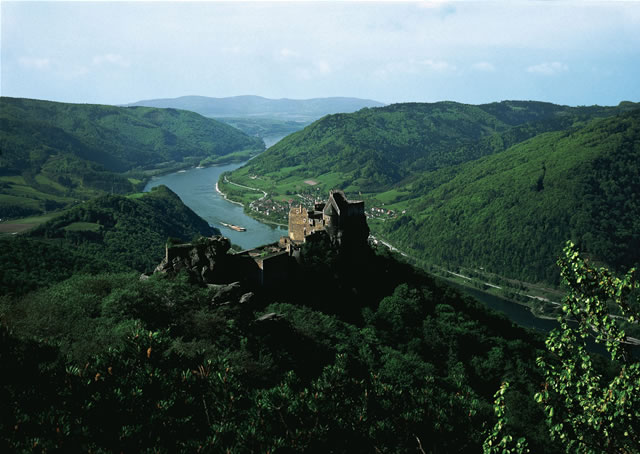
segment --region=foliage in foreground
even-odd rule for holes
[[[4,372],[1,377],[2,441],[15,451],[74,449],[108,452],[119,450],[142,452],[158,451],[305,452],[416,452],[465,452],[478,450],[491,417],[492,391],[505,379],[513,383],[507,403],[514,403],[508,430],[530,432],[532,445],[540,451],[555,452],[554,446],[535,434],[543,434],[542,413],[532,400],[535,387],[526,381],[536,376],[534,360],[541,341],[433,279],[383,253],[367,256],[357,268],[353,262],[331,254],[306,264],[299,287],[255,293],[248,303],[239,304],[239,295],[248,289],[224,290],[193,286],[184,279],[163,279],[156,276],[142,282],[133,274],[80,276],[0,305],[3,329],[0,357]],[[307,292],[320,276],[332,295],[329,302],[324,292]],[[264,313],[280,314],[272,320],[256,321]]]
[[[561,327],[551,332],[545,342],[550,355],[538,358],[537,363],[544,376],[543,389],[535,395],[536,401],[543,406],[551,438],[561,442],[567,453],[593,454],[608,453],[640,453],[640,361],[633,353],[624,328],[625,324],[637,323],[640,317],[640,304],[637,269],[632,269],[620,279],[606,269],[596,267],[580,256],[573,243],[568,242],[558,263],[563,279],[569,290],[563,302],[564,317],[560,317]],[[483,445],[485,454],[528,452],[526,442],[522,437],[513,445],[513,437],[503,428],[506,421],[504,395],[509,383],[504,383],[496,394],[495,409],[498,421]],[[593,357],[587,350],[587,338],[605,346],[611,360],[610,367],[606,374],[594,365]]]
[[[566,447],[566,452],[587,453],[627,453],[640,451],[640,361],[632,353],[624,328],[623,323],[637,323],[640,318],[640,300],[638,296],[638,274],[636,269],[631,269],[623,278],[618,278],[607,269],[595,267],[581,256],[571,242],[564,250],[565,254],[558,262],[564,282],[570,290],[564,300],[563,310],[567,315],[561,319],[561,329],[551,332],[546,342],[547,348],[551,353],[551,358],[538,358],[538,364],[545,376],[545,387],[535,398],[544,405],[551,436],[560,440]],[[606,348],[616,369],[606,376],[594,368],[592,359],[587,351],[586,340],[591,337]],[[577,320],[577,325],[569,324],[568,320]]]

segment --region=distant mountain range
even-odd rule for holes
[[[195,112],[208,117],[252,117],[273,118],[306,122],[318,119],[328,114],[354,112],[366,107],[381,107],[385,104],[373,100],[345,97],[334,97],[297,100],[284,98],[280,99],[270,99],[258,96],[246,95],[240,96],[218,98],[199,96],[184,96],[176,98],[143,100],[126,105],[129,106],[140,106],[183,109]]]

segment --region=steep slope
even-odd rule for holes
[[[15,451],[28,451],[38,436],[39,447],[82,446],[95,451],[112,451],[131,446],[133,451],[185,452],[209,445],[211,452],[367,452],[376,448],[382,452],[415,453],[418,439],[431,452],[477,452],[493,422],[492,396],[502,381],[510,381],[509,430],[526,434],[533,452],[561,452],[544,437],[544,414],[532,397],[542,379],[535,366],[535,357],[544,355],[542,337],[529,333],[438,281],[382,252],[358,257],[339,255],[329,247],[317,250],[302,274],[269,292],[236,284],[212,288],[191,285],[183,279],[167,279],[158,274],[142,282],[135,273],[75,277],[5,305],[0,330],[0,356],[8,366],[0,392],[8,404],[0,423],[0,439]]]
[[[2,276],[0,280],[0,294],[23,294],[30,290],[58,282],[76,273],[90,273],[124,271],[151,271],[163,257],[165,244],[169,236],[186,242],[197,236],[209,236],[220,233],[183,204],[179,197],[165,186],[160,186],[138,198],[128,198],[117,195],[105,195],[86,202],[63,213],[25,235],[0,238],[0,257],[2,264]]]
[[[627,268],[640,263],[640,109],[614,118],[595,121],[584,127],[543,134],[500,153],[455,167],[423,176],[400,191],[409,194],[404,204],[407,213],[392,223],[382,224],[381,229],[390,238],[432,262],[481,267],[493,272],[529,280],[554,282],[558,279],[555,263],[565,241],[571,239],[598,260],[618,268]]]
[[[191,112],[148,108],[124,108],[94,105],[81,105],[2,97],[0,103],[0,217],[11,216],[16,211],[37,212],[66,205],[75,199],[84,199],[105,192],[125,193],[133,190],[138,180],[151,169],[190,165],[243,152],[247,155],[259,153],[265,147],[260,139],[249,137],[231,127]],[[122,177],[122,172],[137,171],[133,180]]]
[[[209,236],[219,232],[182,203],[179,197],[165,186],[158,186],[141,197],[133,199],[115,195],[107,195],[99,197],[74,208],[38,227],[29,234],[33,237],[54,238],[62,238],[80,247],[84,247],[102,257],[137,270],[148,270],[157,264],[163,255],[165,242],[169,236],[185,241],[199,235]]]
[[[293,99],[270,99],[258,96],[245,95],[232,97],[218,98],[199,96],[185,96],[176,98],[144,100],[129,104],[131,106],[142,106],[185,109],[193,111],[209,117],[262,117],[295,120],[315,120],[325,115],[341,112],[353,112],[365,107],[379,107],[384,105],[374,100],[343,97],[318,98],[301,100]]]
[[[279,186],[311,178],[319,183],[322,191],[337,186],[350,191],[380,192],[426,171],[432,171],[469,161],[504,150],[513,145],[543,132],[562,130],[600,116],[604,117],[635,108],[635,103],[628,106],[574,108],[545,103],[507,101],[500,103],[476,106],[450,102],[397,104],[375,109],[365,109],[352,114],[340,114],[328,116],[314,123],[298,133],[289,136],[233,174],[233,181],[249,183],[248,176],[259,175],[261,179],[251,184],[277,193]]]

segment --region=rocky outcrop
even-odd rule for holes
[[[233,300],[238,300],[242,292],[242,288],[240,282],[233,282],[229,284],[207,284],[207,287],[213,291],[213,300],[216,302],[222,303]]]
[[[247,292],[240,282],[233,282],[229,284],[207,284],[207,287],[213,291],[213,296],[211,302],[214,305],[222,306],[227,305],[242,305],[247,306],[251,304],[254,296],[254,292]]]
[[[223,282],[228,270],[230,257],[227,253],[230,248],[230,241],[221,235],[208,238],[202,238],[194,243],[174,245],[167,245],[165,259],[155,268],[154,273],[165,273],[171,275],[175,275],[182,271],[186,272],[193,282],[207,283]]]

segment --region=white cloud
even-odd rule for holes
[[[439,60],[441,61],[436,61],[429,59],[427,60],[418,61],[417,64],[430,70],[431,71],[440,72],[453,71],[457,68],[453,65],[445,61]]]
[[[488,62],[483,61],[481,62],[477,62],[472,65],[472,68],[478,71],[487,72],[494,72],[496,69],[494,65]]]
[[[325,60],[319,60],[314,63],[314,65],[316,69],[320,74],[325,75],[331,73],[332,71],[331,65]]]
[[[391,62],[375,71],[374,74],[381,78],[386,78],[395,75],[401,75],[403,74],[414,75],[426,73],[442,73],[453,72],[457,69],[455,65],[449,63],[443,60],[426,59],[422,60],[411,59],[406,61]]]
[[[527,72],[549,76],[568,71],[568,65],[560,62],[545,62],[537,65],[529,66],[526,70]]]
[[[455,14],[457,12],[456,8],[452,2],[448,0],[423,0],[416,3],[416,6],[420,9],[424,9],[433,10],[442,18],[446,18],[447,16]]]
[[[279,50],[278,56],[283,59],[292,58],[296,58],[300,56],[301,55],[297,52],[287,48],[283,48]]]
[[[51,64],[51,60],[49,58],[27,57],[19,57],[19,64],[25,68],[32,69],[40,70],[44,70],[49,68]]]
[[[294,69],[294,73],[295,77],[301,80],[311,80],[318,77],[326,76],[332,73],[333,69],[330,63],[325,60],[316,60],[318,61],[311,62],[305,66],[299,66]]]
[[[77,79],[86,75],[91,71],[86,66],[80,65],[82,66],[77,66],[64,68],[58,71],[57,70],[57,74],[64,79],[69,80]]]
[[[122,56],[118,54],[114,54],[108,53],[110,54],[99,55],[93,57],[93,65],[101,65],[106,64],[118,66],[123,67],[129,67],[131,63]]]

